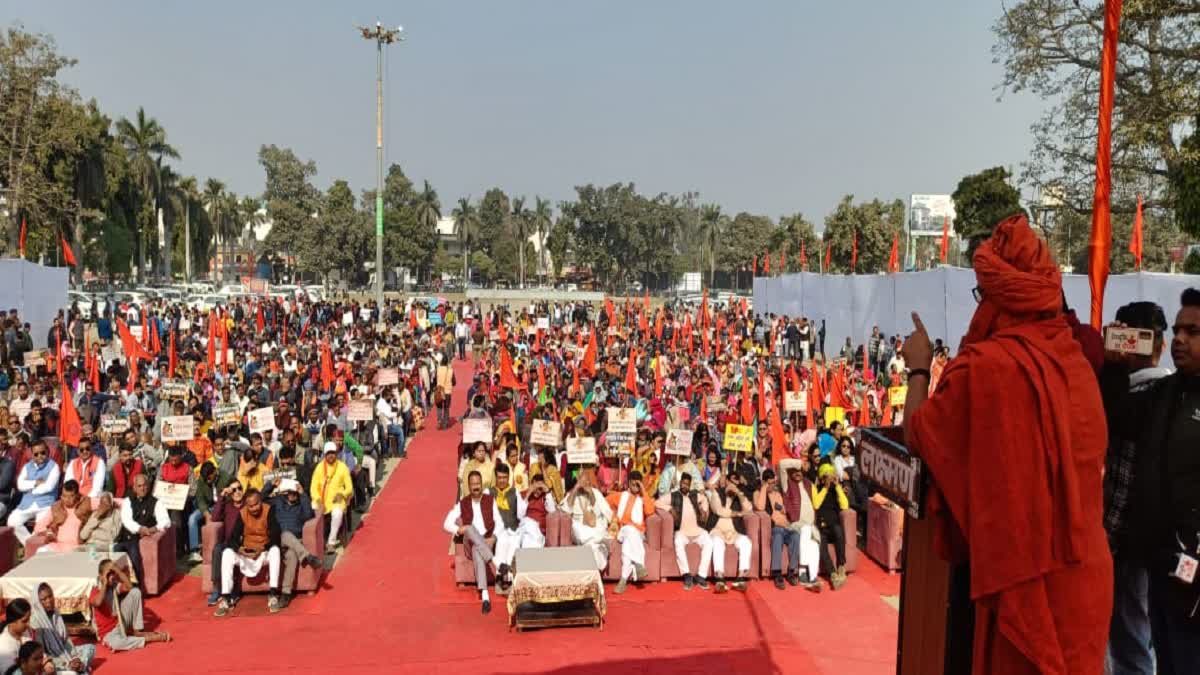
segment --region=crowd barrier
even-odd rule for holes
[[[755,312],[808,318],[819,327],[821,319],[826,321],[825,352],[830,355],[839,351],[848,335],[856,347],[861,346],[876,325],[886,335],[906,335],[913,330],[911,312],[918,311],[932,339],[941,338],[954,350],[965,333],[976,306],[972,290],[977,285],[973,269],[942,267],[934,270],[883,275],[824,275],[813,272],[754,278],[753,296]],[[1186,287],[1200,287],[1200,276],[1140,272],[1109,277],[1105,294],[1104,319],[1110,321],[1118,307],[1135,300],[1151,300],[1163,306],[1169,325],[1178,311],[1180,294]],[[1064,275],[1063,284],[1068,303],[1086,323],[1090,312],[1090,291],[1086,275]]]

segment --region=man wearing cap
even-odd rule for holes
[[[303,528],[315,515],[310,503],[302,497],[299,483],[295,479],[286,478],[281,480],[275,496],[270,500],[273,515],[279,524],[281,533],[280,542],[283,555],[282,595],[278,603],[279,610],[287,607],[291,599],[299,564],[321,568],[324,562],[316,555],[307,550],[302,542]]]
[[[314,510],[318,509],[330,515],[331,521],[326,544],[327,552],[333,552],[336,548],[337,538],[354,490],[348,466],[338,459],[338,447],[333,441],[326,441],[323,450],[323,459],[314,469],[309,492]]]
[[[78,483],[80,492],[84,497],[91,498],[99,497],[104,488],[106,473],[105,461],[94,454],[90,441],[81,440],[77,456],[67,463],[65,480],[74,480]],[[91,427],[86,425],[83,430],[90,436]]]

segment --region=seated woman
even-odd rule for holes
[[[80,494],[79,485],[75,480],[67,480],[63,485],[61,497],[37,521],[34,531],[35,535],[41,534],[47,543],[38,549],[38,553],[74,551],[80,546],[80,530],[91,514],[90,500]]]
[[[5,610],[4,619],[0,627],[0,673],[4,673],[17,663],[19,654],[24,644],[33,641],[33,637],[29,630],[31,607],[29,602],[22,598],[17,598],[9,602]]]
[[[97,586],[91,591],[89,602],[93,609],[93,617],[98,640],[115,652],[144,648],[147,643],[171,641],[170,634],[163,632],[144,631],[142,596],[140,590],[131,581],[125,570],[110,560],[103,560],[99,563]]]
[[[69,637],[63,617],[56,609],[53,591],[48,583],[40,583],[31,600],[31,611],[30,627],[34,638],[44,649],[45,655],[59,672],[68,671],[76,673],[88,673],[97,647],[91,644],[75,646]]]

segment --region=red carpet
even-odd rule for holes
[[[510,634],[502,599],[488,617],[481,616],[475,592],[455,588],[448,568],[447,539],[440,526],[454,495],[455,450],[462,430],[457,426],[447,431],[428,429],[419,433],[409,449],[409,459],[400,465],[321,591],[313,597],[298,597],[284,613],[267,615],[264,595],[247,595],[228,618],[212,618],[195,578],[178,579],[163,597],[149,600],[148,609],[176,641],[128,654],[105,654],[100,673],[334,673],[367,668],[375,672],[470,673],[569,673],[573,675],[624,673],[708,673],[732,669],[745,673],[827,673],[839,675],[893,674],[898,614],[879,598],[898,593],[899,576],[884,574],[865,557],[842,591],[814,595],[795,589],[779,592],[768,582],[756,581],[748,592],[720,596],[698,591],[684,592],[678,582],[652,584],[609,598],[607,624],[603,631],[581,628]],[[456,414],[461,414],[470,373],[467,364],[457,365]]]

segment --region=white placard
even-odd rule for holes
[[[347,420],[353,422],[364,422],[373,420],[373,403],[369,400],[353,400],[348,403]]]
[[[178,379],[172,380],[164,380],[160,386],[159,391],[160,398],[167,400],[185,400],[187,396],[188,385],[185,381]]]
[[[102,415],[100,421],[101,431],[107,434],[122,433],[130,428],[130,423],[128,418],[117,415]]]
[[[676,455],[689,456],[691,453],[693,434],[693,430],[677,429],[670,429],[668,433],[665,446],[665,453],[669,455]]]
[[[189,415],[181,415],[179,416],[167,416],[162,418],[160,432],[162,441],[188,441],[193,440],[195,436],[194,427],[194,418]]]
[[[153,493],[154,498],[168,510],[183,510],[185,506],[188,495],[189,487],[187,484],[171,483],[160,479],[155,482]]]
[[[803,412],[807,410],[807,391],[789,391],[785,393],[784,408],[786,412]]]
[[[538,317],[537,319],[536,328],[542,330],[546,331],[550,330],[550,322],[549,317]]]
[[[469,418],[463,420],[463,444],[470,444],[481,442],[490,445],[493,439],[492,420],[489,418]]]
[[[379,370],[377,374],[377,386],[382,387],[399,384],[399,374],[397,368],[385,368]]]
[[[611,433],[635,435],[637,422],[636,417],[636,410],[632,408],[607,407],[607,432]]]
[[[595,448],[595,438],[591,437],[574,437],[566,439],[567,459],[569,464],[598,464],[598,460]]]
[[[274,410],[270,407],[253,410],[248,412],[248,422],[250,433],[261,433],[276,430]]]
[[[561,443],[561,423],[548,420],[533,420],[531,426],[530,442],[533,444],[554,447],[558,447]]]

